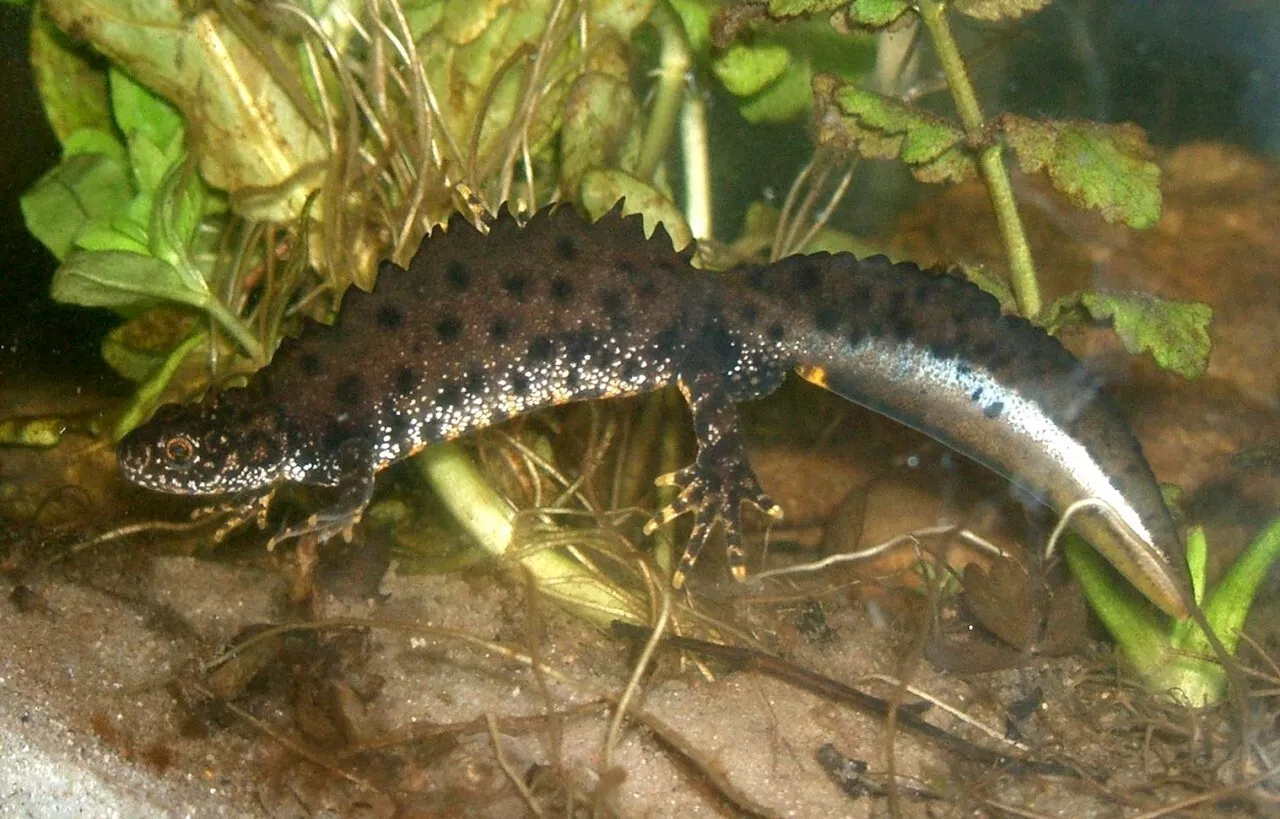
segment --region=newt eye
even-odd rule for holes
[[[169,461],[178,466],[187,465],[195,456],[195,445],[188,436],[179,435],[169,439],[165,444],[165,454]]]

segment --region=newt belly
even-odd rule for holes
[[[1072,514],[1070,523],[1159,608],[1184,617],[1189,601],[1179,537],[1141,448],[1095,379],[1059,342],[1019,317],[1003,316],[995,299],[961,279],[874,257],[860,260],[849,254],[814,254],[712,274],[695,270],[661,230],[646,240],[639,216],[622,217],[619,209],[590,224],[568,206],[540,211],[522,227],[504,208],[486,236],[459,217],[424,241],[406,270],[384,261],[373,292],[349,291],[334,325],[310,324],[241,388],[212,393],[195,406],[168,406],[122,441],[118,456],[126,478],[143,486],[178,494],[266,493],[282,481],[338,487],[336,504],[287,534],[331,535],[356,521],[372,494],[375,473],[435,442],[451,439],[531,410],[578,400],[638,394],[677,384],[688,400],[699,445],[694,464],[669,477],[682,491],[649,527],[693,511],[694,530],[675,579],[679,585],[717,523],[722,525],[734,576],[745,574],[739,511],[744,501],[778,515],[746,461],[735,408],[740,401],[769,395],[792,369],[822,387],[908,424],[1007,477],[1061,514],[1088,498],[1099,502]]]

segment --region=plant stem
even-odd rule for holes
[[[649,20],[657,30],[661,44],[658,74],[659,81],[653,106],[642,142],[634,176],[649,183],[670,143],[680,109],[685,87],[685,78],[691,64],[691,57],[681,29],[673,13],[664,2],[657,2]]]
[[[202,306],[211,318],[219,325],[259,364],[266,364],[267,358],[262,346],[240,319],[215,298],[211,295]]]
[[[1034,264],[1004,162],[1002,145],[997,141],[981,149],[977,160],[990,195],[1009,262],[1010,281],[1021,313],[1030,319],[1039,314],[1042,304]],[[917,0],[917,11],[937,53],[967,137],[974,145],[987,141],[985,121],[974,90],[947,19],[943,0]]]

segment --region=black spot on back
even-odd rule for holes
[[[817,309],[814,318],[815,326],[820,332],[829,333],[834,332],[837,328],[839,324],[841,316],[841,311],[834,306],[829,304],[824,304]]]
[[[578,246],[574,237],[567,235],[562,235],[556,239],[555,246],[556,253],[559,258],[567,262],[575,260],[578,256]]]
[[[364,387],[362,377],[358,374],[349,374],[340,378],[335,387],[335,397],[341,405],[351,407],[359,405],[363,396]]]
[[[596,351],[596,339],[589,332],[580,332],[572,335],[567,344],[565,354],[571,364],[583,361]]]
[[[783,325],[779,322],[774,322],[767,330],[767,335],[770,340],[776,343],[783,341],[786,336],[786,331]]]
[[[322,364],[319,356],[313,353],[304,353],[299,360],[299,367],[306,376],[316,376],[322,371]]]
[[[799,265],[796,272],[795,283],[796,288],[802,292],[809,292],[815,289],[822,283],[822,268],[817,262],[811,259],[804,259]]]
[[[538,363],[544,363],[550,361],[554,355],[556,346],[554,340],[547,336],[538,336],[530,344],[528,354],[528,358],[531,362]]]
[[[502,344],[509,338],[510,332],[510,324],[505,318],[497,317],[490,323],[489,333],[490,339],[497,344]]]
[[[641,363],[633,356],[625,361],[621,369],[620,376],[622,380],[626,381],[630,380],[640,373],[641,369]]]
[[[437,397],[437,403],[445,408],[456,409],[462,402],[464,393],[461,386],[455,382],[451,381],[443,385]]]
[[[984,414],[986,418],[993,419],[998,418],[1002,413],[1004,409],[1004,406],[1002,402],[997,401],[984,408]]]
[[[522,373],[516,372],[511,377],[510,383],[512,392],[517,396],[522,397],[528,395],[530,388],[530,382],[528,377]]]
[[[982,387],[977,387],[971,394],[971,399],[975,402],[979,401],[982,396],[984,391]]]
[[[482,369],[473,369],[467,373],[463,386],[465,392],[472,395],[478,395],[483,393],[489,382],[488,377]]]
[[[503,278],[501,282],[502,289],[518,301],[522,301],[526,294],[529,282],[526,276],[522,274],[516,273]]]
[[[436,326],[437,333],[441,341],[445,343],[449,343],[454,341],[460,336],[462,329],[462,323],[454,316],[446,316],[439,321]]]
[[[395,330],[402,326],[404,319],[403,313],[396,305],[390,304],[384,304],[379,307],[376,317],[376,321],[379,327],[386,330]]]
[[[678,331],[673,327],[668,327],[657,333],[654,341],[655,347],[655,351],[658,356],[669,356],[674,355],[678,341]]]
[[[629,279],[634,279],[638,272],[636,265],[629,259],[624,258],[618,260],[615,265],[617,270],[622,274]]]
[[[398,410],[393,399],[389,398],[383,401],[382,410],[383,424],[394,441],[406,441],[410,427],[408,416]]]
[[[471,280],[471,274],[469,269],[466,264],[458,260],[453,260],[446,265],[445,275],[446,279],[452,287],[459,291],[464,291],[469,287]]]
[[[557,276],[551,281],[550,291],[553,299],[561,304],[566,304],[572,301],[575,291],[573,283],[563,276]]]
[[[754,290],[763,290],[766,283],[766,275],[768,268],[764,265],[752,265],[747,268],[745,278],[747,286]]]
[[[418,373],[411,367],[406,366],[401,368],[397,373],[395,377],[395,389],[397,393],[402,396],[408,396],[413,392],[418,383]]]
[[[743,323],[748,327],[753,327],[759,319],[759,310],[754,304],[747,304],[742,307],[741,315]]]
[[[615,289],[608,289],[602,293],[600,299],[601,307],[606,316],[610,318],[614,318],[621,314],[625,307],[625,297],[621,292]]]

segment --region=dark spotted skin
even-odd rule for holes
[[[963,280],[875,257],[817,254],[713,274],[695,270],[661,230],[646,240],[639,216],[623,218],[617,209],[591,225],[568,206],[540,211],[522,228],[504,208],[486,236],[459,217],[423,242],[406,270],[384,261],[374,291],[347,293],[334,326],[310,325],[243,388],[219,393],[192,407],[167,408],[121,443],[120,460],[127,478],[154,489],[185,494],[262,493],[284,481],[340,487],[339,502],[290,535],[313,530],[326,537],[354,522],[369,500],[376,472],[434,442],[451,439],[531,410],[577,400],[639,394],[676,384],[688,400],[700,449],[693,465],[663,480],[682,488],[677,500],[651,522],[650,529],[684,512],[695,513],[694,533],[676,577],[678,585],[717,523],[722,524],[735,577],[743,574],[739,507],[747,501],[776,516],[779,508],[760,488],[744,454],[735,405],[771,393],[791,370],[822,386],[920,429],[1014,480],[1061,513],[1083,499],[1101,497],[1118,515],[1084,510],[1071,522],[1159,607],[1180,616],[1186,603],[1178,537],[1139,446],[1091,376],[1058,342],[1018,317],[1002,316],[997,301]]]

